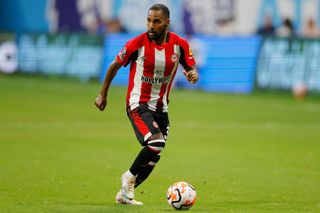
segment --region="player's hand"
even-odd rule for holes
[[[192,84],[196,83],[198,80],[198,72],[194,69],[191,70],[187,72],[188,71],[183,71],[184,74],[189,82]]]
[[[101,111],[103,111],[105,108],[107,104],[106,98],[101,95],[98,95],[98,96],[95,101],[95,103],[94,103],[97,108]]]

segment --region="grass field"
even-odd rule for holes
[[[136,190],[136,199],[143,201],[145,205],[141,207],[115,205],[114,197],[120,186],[119,177],[129,166],[140,148],[125,113],[125,88],[111,87],[108,108],[102,113],[94,107],[93,103],[100,87],[98,83],[79,84],[76,80],[15,75],[11,76],[0,75],[0,212],[171,212],[175,211],[166,202],[166,192],[169,185],[178,180],[188,181],[196,187],[198,197],[195,205],[189,212],[281,212],[285,213],[298,212],[320,212],[320,101],[315,98],[308,98],[303,101],[296,101],[288,94],[271,94],[257,93],[250,95],[212,94],[195,91],[187,91],[173,90],[171,94],[170,112],[171,130],[167,146],[157,167],[148,180]]]

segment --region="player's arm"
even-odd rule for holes
[[[109,88],[113,79],[117,73],[117,72],[121,67],[122,65],[116,58],[110,65],[106,73],[106,74],[102,87],[98,96],[95,101],[95,106],[101,111],[103,111],[105,108],[107,104],[107,97]]]
[[[184,72],[183,72],[186,77],[187,80],[192,84],[196,83],[198,81],[199,77],[198,71],[196,67],[194,66],[190,67],[186,66],[188,67],[183,67],[185,68]]]
[[[192,52],[187,41],[183,39],[180,40],[181,45],[180,48],[181,56],[179,61],[182,66],[183,66],[184,70],[183,72],[187,80],[192,84],[196,83],[198,80],[199,76],[198,71],[195,65],[195,60]]]

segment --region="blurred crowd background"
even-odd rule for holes
[[[320,0],[161,0],[27,0],[6,0],[0,2],[0,71],[6,73],[20,72],[34,74],[77,76],[83,82],[93,79],[102,79],[105,74],[105,69],[128,39],[146,30],[146,18],[149,7],[155,3],[164,3],[171,9],[171,23],[170,30],[182,35],[188,39],[198,62],[201,78],[199,83],[194,86],[189,86],[182,75],[178,75],[175,83],[176,87],[195,89],[201,89],[206,91],[225,92],[250,93],[256,88],[290,91],[298,85],[313,92],[320,92]],[[113,82],[118,85],[126,85],[128,72],[126,67]]]

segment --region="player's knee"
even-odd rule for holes
[[[160,139],[164,139],[163,134],[160,132],[156,133],[155,133],[151,135],[148,139],[150,141],[151,140]]]
[[[153,135],[148,139],[147,143],[147,147],[152,150],[158,153],[162,152],[165,146],[165,139],[164,139],[162,134],[161,133],[157,133]]]

